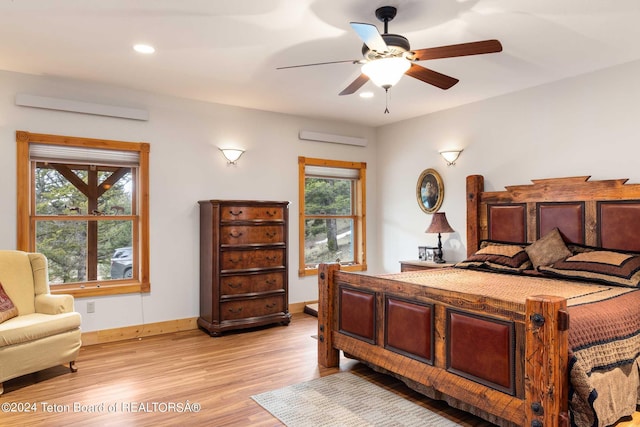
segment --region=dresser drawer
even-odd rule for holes
[[[221,266],[222,270],[231,270],[254,269],[264,268],[285,267],[285,249],[261,249],[259,250],[248,250],[242,251],[238,250],[226,251],[221,252]]]
[[[247,220],[284,220],[284,208],[277,206],[222,206],[220,211],[221,221]]]
[[[220,226],[220,244],[225,245],[267,244],[284,243],[284,227],[281,225],[257,225],[255,226],[247,225],[229,226]]]
[[[220,277],[220,287],[221,295],[234,295],[252,293],[266,292],[284,289],[284,272],[276,272],[272,273],[255,274],[247,275],[225,276]]]
[[[221,303],[221,314],[222,320],[232,320],[256,317],[264,316],[277,313],[284,311],[284,295],[280,295],[263,298],[247,300],[230,301]]]

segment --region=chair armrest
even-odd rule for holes
[[[54,294],[38,294],[35,299],[35,306],[36,312],[46,314],[56,314],[72,312],[74,311],[74,298],[72,295],[60,294],[52,295]]]

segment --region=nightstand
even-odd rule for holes
[[[452,267],[455,263],[435,263],[431,261],[411,260],[407,261],[400,261],[401,268],[401,272],[422,270],[438,268]]]

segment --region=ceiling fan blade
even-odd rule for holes
[[[365,23],[351,22],[350,24],[355,31],[362,40],[370,49],[381,53],[390,51],[386,43],[380,34],[376,26],[371,24]]]
[[[463,56],[482,54],[499,52],[502,51],[502,45],[498,40],[492,39],[494,40],[488,40],[437,47],[414,50],[413,60],[424,60],[445,58]]]
[[[445,90],[455,85],[459,80],[426,68],[416,64],[411,64],[411,67],[405,73],[405,74],[427,83]]]
[[[289,66],[279,67],[276,68],[277,70],[295,68],[311,66],[324,65],[330,64],[347,63],[352,63],[354,64],[359,63],[360,60],[342,60],[340,61],[333,61],[317,63],[306,64]]]
[[[349,95],[354,93],[358,90],[368,81],[369,81],[369,77],[364,74],[360,74],[357,78],[342,91],[339,94],[340,96],[345,95]]]

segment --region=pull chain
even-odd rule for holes
[[[389,114],[388,103],[389,97],[388,88],[385,88],[386,99],[385,102],[385,107],[384,114]]]

